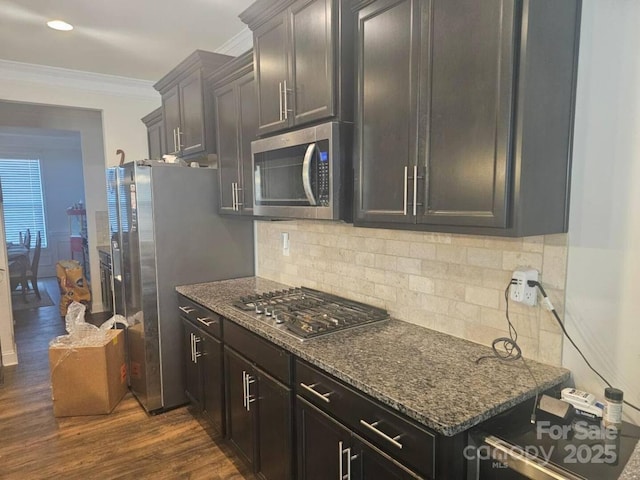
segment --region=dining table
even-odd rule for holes
[[[29,265],[29,249],[23,245],[19,244],[8,243],[6,246],[7,248],[7,258],[9,266],[9,270],[19,271],[20,275],[20,280],[22,287],[22,297],[25,302],[28,301],[26,296],[27,286],[27,272]],[[15,285],[11,285],[12,290]]]

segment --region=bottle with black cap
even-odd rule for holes
[[[623,391],[612,387],[605,388],[605,405],[603,413],[603,426],[606,428],[611,428],[620,429],[622,425]]]

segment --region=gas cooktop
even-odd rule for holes
[[[359,327],[386,320],[390,317],[385,310],[305,287],[300,288],[293,288],[240,297],[233,305],[241,310],[254,312],[268,318],[283,330],[299,339],[303,340],[350,328]]]

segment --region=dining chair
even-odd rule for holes
[[[18,286],[21,286],[21,290],[23,301],[27,303],[25,283],[27,284],[28,259],[27,255],[11,262],[8,267],[9,267],[10,284],[11,291],[17,290]]]
[[[38,231],[33,257],[30,266],[28,263],[28,255],[25,260],[15,260],[9,267],[10,273],[11,290],[16,290],[18,285],[21,285],[23,297],[26,298],[26,294],[29,289],[29,281],[37,298],[42,299],[38,287],[38,271],[41,252],[42,240],[40,231]]]
[[[30,229],[27,229],[24,236],[24,240],[22,244],[28,249],[26,250],[30,250],[31,246],[31,234]]]
[[[36,239],[35,249],[34,252],[30,268],[27,271],[27,290],[28,288],[28,283],[31,282],[31,286],[35,293],[37,298],[41,299],[38,287],[38,271],[42,242],[41,233],[42,232],[38,231]]]

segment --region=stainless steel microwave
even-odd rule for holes
[[[350,221],[352,204],[351,195],[352,170],[350,141],[352,133],[351,124],[342,122],[329,122],[307,128],[253,141],[252,143],[254,202],[254,215],[281,218],[325,219],[334,220],[341,219]]]

